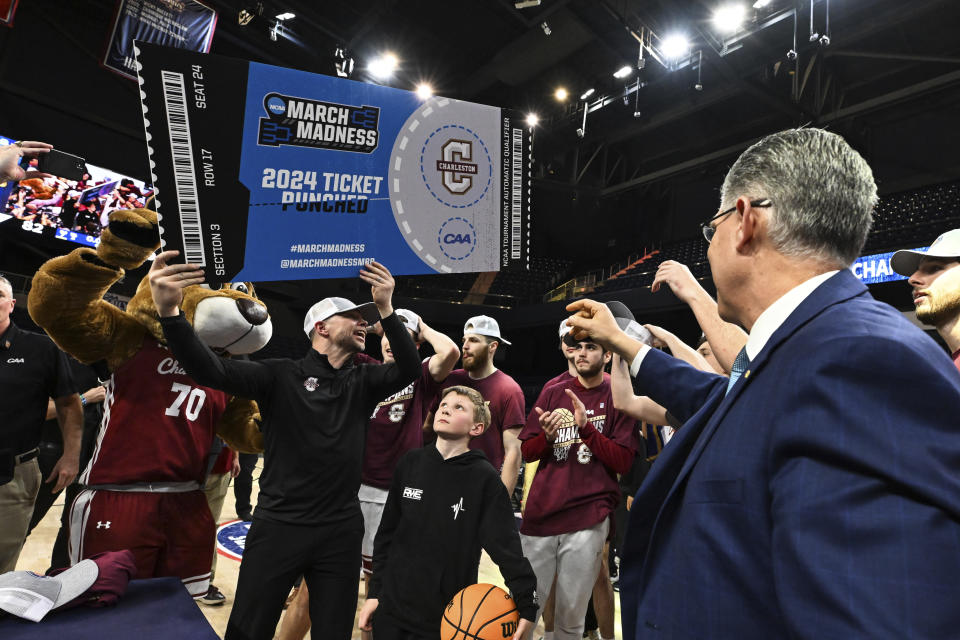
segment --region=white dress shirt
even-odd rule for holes
[[[749,334],[746,346],[747,357],[752,361],[762,350],[771,337],[805,299],[824,282],[839,271],[834,270],[819,274],[794,287],[765,309],[756,320]],[[631,363],[630,370],[631,376],[636,377],[644,357],[651,347],[643,345]]]

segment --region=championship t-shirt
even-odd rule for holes
[[[564,534],[589,528],[604,520],[615,509],[621,495],[616,474],[594,456],[586,444],[581,441],[578,427],[574,419],[572,401],[564,391],[570,388],[585,405],[587,418],[601,435],[635,452],[639,449],[636,421],[614,408],[608,379],[591,389],[584,388],[577,379],[571,377],[569,381],[544,388],[535,404],[546,411],[560,411],[562,421],[552,448],[552,455],[545,455],[541,460],[531,486],[520,531],[526,535],[543,536]],[[521,442],[535,437],[542,431],[536,410],[530,412],[520,436]]]
[[[435,382],[429,370],[429,357],[422,362],[421,376],[405,388],[380,402],[371,416],[368,427],[362,472],[362,483],[388,490],[399,459],[409,450],[420,447],[423,443],[422,426],[427,412],[439,392],[440,384]]]
[[[482,450],[496,469],[501,470],[504,460],[503,431],[513,428],[523,428],[525,421],[525,405],[522,390],[513,378],[499,370],[482,379],[472,379],[464,369],[457,369],[450,374],[443,385],[443,389],[453,386],[461,385],[473,388],[481,394],[486,402],[491,414],[491,424],[482,435],[472,439],[469,448]],[[430,409],[435,413],[439,403],[435,400]]]

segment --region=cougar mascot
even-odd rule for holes
[[[106,386],[103,417],[88,466],[80,472],[79,481],[85,487],[70,508],[70,551],[72,563],[102,551],[129,549],[135,554],[138,578],[178,576],[195,598],[207,593],[216,529],[201,487],[215,434],[241,453],[262,451],[258,409],[253,402],[196,384],[180,367],[166,347],[146,277],[124,311],[102,299],[107,290],[124,275],[124,270],[140,267],[159,246],[157,215],[152,210],[115,210],[96,250],[81,248],[45,263],[35,275],[27,306],[32,317],[62,349],[84,363],[104,362],[111,374]],[[251,353],[263,347],[271,337],[272,325],[265,305],[257,299],[250,283],[229,283],[218,288],[197,284],[186,289],[182,309],[202,340],[225,356]]]

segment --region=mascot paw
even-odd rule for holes
[[[149,256],[156,251],[160,244],[159,237],[159,227],[156,213],[147,209],[135,209],[131,210],[117,210],[109,215],[110,225],[103,231],[97,251],[98,257],[106,263],[127,269],[133,269],[144,263]]]

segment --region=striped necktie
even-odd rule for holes
[[[729,393],[732,388],[737,381],[749,367],[750,361],[747,355],[745,346],[739,352],[732,366],[730,377],[725,395]]]

